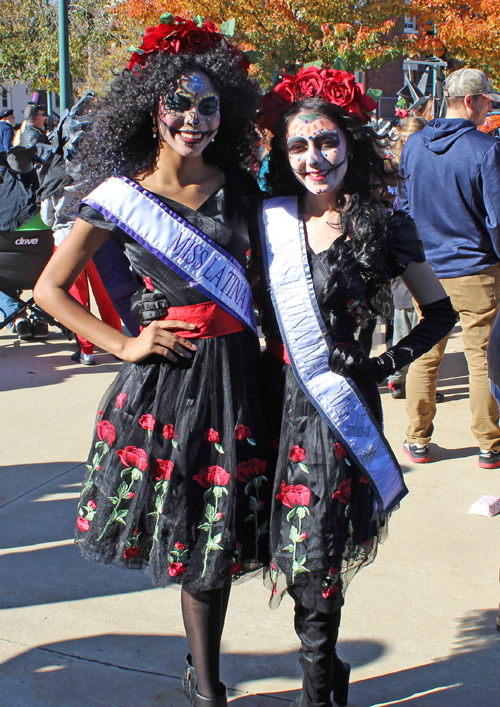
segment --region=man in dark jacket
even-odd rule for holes
[[[25,127],[20,140],[20,145],[24,147],[31,147],[35,145],[42,144],[50,145],[50,141],[47,137],[44,130],[44,119],[43,110],[34,104],[30,104],[24,109],[23,113],[25,118]]]
[[[402,177],[397,206],[410,214],[415,221],[429,262],[436,272],[460,317],[464,347],[470,373],[470,404],[472,416],[471,428],[480,448],[478,465],[483,468],[500,468],[500,435],[498,407],[489,390],[486,356],[486,347],[500,302],[500,141],[478,130],[491,108],[491,102],[500,98],[483,72],[473,69],[462,69],[450,74],[444,85],[448,117],[431,120],[423,129],[409,137],[403,150],[400,166]],[[435,395],[439,365],[443,357],[447,338],[411,365],[406,383],[408,426],[404,450],[415,463],[430,462],[429,447],[436,408]]]
[[[7,153],[11,146],[14,135],[14,127],[16,122],[13,110],[11,108],[0,113],[0,152],[4,152]]]

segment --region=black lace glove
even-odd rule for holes
[[[370,358],[360,349],[344,345],[338,345],[330,355],[329,364],[332,371],[340,375],[349,376],[353,370],[360,376],[368,381],[373,381],[380,383],[390,375],[401,369],[428,351],[451,331],[457,320],[457,315],[452,306],[450,298],[447,297],[426,305],[421,306],[422,318],[409,334],[395,345],[379,356]]]
[[[167,314],[169,303],[165,296],[160,291],[149,291],[145,287],[133,295],[130,302],[131,306],[131,312],[136,322],[141,326],[146,326],[152,321],[164,318]]]

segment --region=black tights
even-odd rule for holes
[[[230,582],[219,589],[195,592],[190,590],[188,586],[183,585],[181,597],[181,604],[185,629],[197,679],[197,692],[201,695],[208,698],[215,698],[221,694],[221,685],[219,672],[220,652],[220,645],[231,587]]]

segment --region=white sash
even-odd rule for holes
[[[298,217],[297,197],[280,197],[265,201],[261,213],[261,235],[267,279],[282,337],[293,369],[301,388],[335,435],[350,451],[351,458],[372,482],[378,508],[374,510],[384,517],[407,493],[400,467],[381,430],[352,381],[332,372],[328,365],[331,343],[327,337],[324,322],[317,303],[309,267],[303,226]]]
[[[236,260],[211,239],[170,209],[160,200],[139,185],[123,177],[111,177],[100,185],[81,202],[90,206],[114,223],[168,266],[227,311],[257,336],[251,289],[244,270]]]

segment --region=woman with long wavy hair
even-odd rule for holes
[[[268,181],[273,198],[264,202],[260,219],[266,289],[262,290],[263,328],[268,343],[263,363],[266,414],[278,454],[270,527],[271,577],[274,602],[287,590],[295,602],[295,627],[302,644],[298,655],[304,672],[302,692],[293,704],[298,707],[331,707],[333,698],[338,705],[346,705],[350,667],[339,659],[335,650],[345,589],[356,572],[374,559],[379,539],[385,534],[388,516],[407,492],[400,467],[382,432],[382,413],[377,383],[433,346],[451,329],[456,319],[449,300],[427,262],[411,218],[386,210],[377,197],[384,179],[384,161],[377,137],[365,124],[374,105],[348,72],[307,67],[294,76],[287,76],[262,100],[260,124],[274,133],[270,151]],[[371,300],[380,287],[399,274],[421,307],[422,320],[409,336],[380,356],[368,358],[355,339],[358,306]]]

